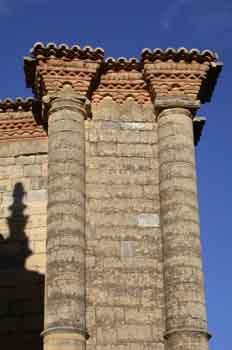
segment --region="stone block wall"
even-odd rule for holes
[[[158,350],[163,350],[164,312],[161,232],[160,228],[159,215],[160,208],[159,195],[157,125],[151,104],[139,105],[132,101],[119,105],[110,99],[106,99],[99,105],[92,105],[92,120],[85,120],[86,140],[86,228],[87,250],[86,256],[87,326],[88,336],[87,349],[108,349],[114,347],[120,349],[152,349],[155,345]],[[23,140],[2,142],[0,149],[0,197],[1,203],[0,216],[0,296],[0,335],[3,342],[11,350],[18,344],[25,349],[42,350],[40,335],[43,329],[44,281],[46,258],[47,184],[47,138],[42,140]]]
[[[159,222],[159,193],[157,127],[154,116],[152,105],[148,104],[142,107],[132,101],[128,101],[120,106],[107,97],[99,106],[93,106],[93,119],[86,122],[86,197],[87,271],[87,330],[90,336],[87,342],[87,349],[121,349],[163,349],[164,315],[162,257],[161,234]]]
[[[44,287],[46,229],[47,191],[47,141],[21,141],[15,142],[3,142],[0,146],[0,259],[0,332],[1,346],[10,350],[17,348],[40,350],[42,345],[39,334],[43,329]]]
[[[159,223],[159,203],[157,149],[157,133],[152,106],[141,107],[129,101],[118,108],[114,102],[106,99],[101,105],[93,107],[93,119],[85,121],[86,133],[86,188],[87,282],[87,329],[90,337],[87,343],[90,350],[96,348],[100,349],[112,346],[139,346],[148,347],[155,342],[162,349],[161,339],[164,325],[161,234]],[[39,350],[39,334],[43,328],[43,299],[46,252],[47,188],[47,139],[31,141],[3,142],[0,149],[0,198],[1,202],[0,219],[1,240],[0,245],[0,275],[1,312],[0,317],[1,338],[9,347],[10,333],[12,336],[12,347],[19,342],[23,347],[27,344]]]
[[[194,146],[199,140],[205,120],[196,117],[196,112],[202,103],[209,102],[222,66],[216,53],[208,50],[186,49],[144,49],[139,60],[132,58],[104,59],[104,50],[99,48],[38,43],[34,45],[29,56],[23,60],[27,86],[32,88],[34,98],[0,101],[0,341],[5,349],[49,350],[207,350],[210,336],[207,329],[201,256],[195,165]]]

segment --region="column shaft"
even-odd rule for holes
[[[77,350],[85,348],[85,233],[85,145],[84,122],[84,110],[82,106],[83,101],[73,97],[56,97],[52,103],[49,114],[48,127],[48,208],[47,255],[46,290],[44,345],[44,350]]]
[[[164,262],[164,276],[166,307],[166,334],[167,350],[208,350],[208,338],[203,281],[199,226],[198,208],[196,182],[192,118],[190,111],[184,108],[167,108],[162,111],[158,117],[159,156],[161,219],[163,238]]]

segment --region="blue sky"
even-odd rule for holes
[[[232,290],[231,267],[232,263],[231,208],[231,174],[232,170],[231,155],[231,140],[232,120],[230,116],[232,95],[231,89],[232,73],[232,0],[151,0],[146,1],[128,0],[109,1],[104,0],[88,1],[69,0],[63,1],[55,0],[0,0],[0,41],[1,45],[0,68],[0,98],[32,95],[25,87],[22,60],[23,56],[27,55],[34,42],[39,41],[86,45],[99,46],[104,47],[106,56],[139,56],[141,49],[145,47],[177,47],[184,46],[188,48],[196,47],[201,49],[208,48],[218,52],[224,66],[211,103],[203,106],[197,114],[207,116],[207,123],[200,143],[197,149],[199,196],[201,215],[201,223],[209,328],[214,336],[211,342],[211,350],[229,349],[231,345]]]

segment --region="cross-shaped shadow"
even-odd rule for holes
[[[10,350],[20,349],[25,350],[42,350],[42,341],[40,334],[43,329],[44,291],[44,276],[36,271],[30,271],[25,268],[25,261],[32,253],[28,245],[28,238],[25,233],[25,229],[29,218],[24,213],[26,206],[23,201],[25,194],[23,183],[16,183],[13,192],[13,204],[9,207],[10,215],[6,220],[9,228],[10,235],[6,240],[0,234],[0,348]]]

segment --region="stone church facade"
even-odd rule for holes
[[[120,58],[104,60],[104,51],[99,48],[73,46],[36,43],[24,63],[27,86],[32,88],[34,99],[0,100],[0,216],[0,340],[6,349],[43,350],[172,350],[207,350],[210,336],[207,327],[200,242],[194,147],[199,140],[205,119],[195,116],[202,103],[209,102],[221,67],[216,54],[207,50],[167,49],[143,50],[140,60]]]

